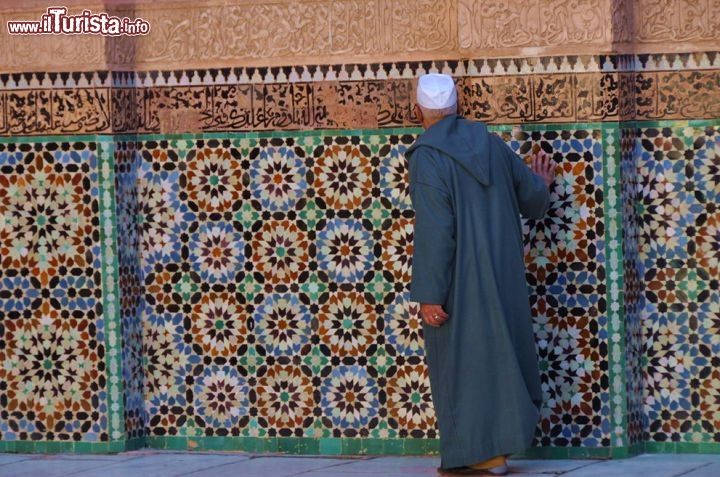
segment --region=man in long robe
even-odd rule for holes
[[[466,120],[457,115],[457,94],[452,77],[430,73],[418,80],[416,112],[426,130],[405,154],[409,162],[410,192],[416,216],[415,221],[411,300],[419,302],[433,399],[440,433],[441,473],[460,473],[474,475],[504,475],[507,471],[505,456],[525,449],[530,445],[539,416],[541,390],[525,273],[521,216],[540,219],[549,207],[549,185],[554,174],[554,162],[545,154],[533,156],[532,171],[498,136],[489,133],[485,124]]]

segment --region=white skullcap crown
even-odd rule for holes
[[[436,110],[445,109],[454,106],[457,102],[457,93],[454,82],[451,76],[444,74],[431,73],[419,77],[417,88],[417,103],[424,108]]]

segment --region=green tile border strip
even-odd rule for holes
[[[105,344],[106,348],[107,376],[108,432],[110,441],[125,440],[125,425],[123,400],[122,343],[119,286],[119,268],[117,250],[117,223],[114,162],[115,140],[107,136],[97,138],[98,154],[100,213],[101,269],[103,293],[103,316],[105,324]]]
[[[624,275],[622,271],[623,262],[621,170],[620,164],[621,158],[620,143],[621,135],[619,123],[602,125],[604,194],[605,238],[607,311],[608,327],[608,375],[610,383],[610,428],[611,447],[626,448],[629,442],[627,414],[627,391],[625,370],[627,365],[624,345],[626,338],[626,332],[624,310]]]
[[[628,121],[619,123],[621,128],[636,128],[669,127],[673,128],[684,127],[696,127],[717,126],[720,122],[720,117],[713,119],[691,120],[671,120],[649,121]]]
[[[49,453],[108,454],[137,450],[144,448],[181,451],[221,451],[244,452],[256,454],[320,455],[326,456],[343,455],[380,455],[425,456],[438,454],[439,440],[433,439],[285,438],[225,437],[204,437],[196,438],[174,437],[151,437],[112,442],[33,441],[0,441],[0,453],[17,453],[40,454]],[[512,456],[516,459],[622,459],[643,453],[658,454],[720,454],[720,443],[647,442],[626,447],[585,448],[581,447],[542,447],[532,448]]]
[[[720,442],[710,443],[698,443],[676,442],[645,442],[643,446],[646,453],[671,454],[720,454]]]
[[[17,453],[40,454],[67,453],[86,454],[110,454],[140,449],[145,448],[147,443],[145,438],[141,438],[124,441],[105,442],[65,441],[0,441],[0,453]]]
[[[272,453],[300,455],[437,455],[439,451],[439,439],[373,439],[351,438],[300,438],[216,437],[148,437],[147,442],[149,448],[166,450],[187,451],[241,451],[251,453]],[[583,458],[602,459],[620,459],[643,453],[671,453],[720,454],[720,443],[643,443],[625,447],[614,446],[598,448],[576,447],[535,447],[514,455],[513,458],[536,459],[579,459]]]
[[[346,438],[272,437],[263,438],[259,437],[163,437],[148,437],[148,447],[156,449],[183,451],[242,451],[250,453],[273,453],[297,455],[436,455],[439,451],[439,441],[435,439],[410,439]]]

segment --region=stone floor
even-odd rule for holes
[[[88,477],[92,476],[113,477],[177,477],[181,476],[204,477],[226,476],[249,477],[392,477],[435,476],[439,458],[432,457],[335,457],[268,455],[257,455],[241,453],[189,453],[142,450],[113,455],[54,454],[50,455],[0,454],[0,477]],[[510,474],[525,477],[546,477],[550,476],[579,477],[720,477],[720,455],[671,455],[646,454],[626,459],[615,460],[510,460]]]

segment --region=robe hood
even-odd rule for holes
[[[460,116],[452,115],[444,118],[433,125],[420,135],[416,141],[406,152],[406,158],[409,160],[414,152],[421,147],[428,147],[441,152],[455,161],[482,185],[490,185],[490,146],[487,128],[485,124],[466,120]]]

